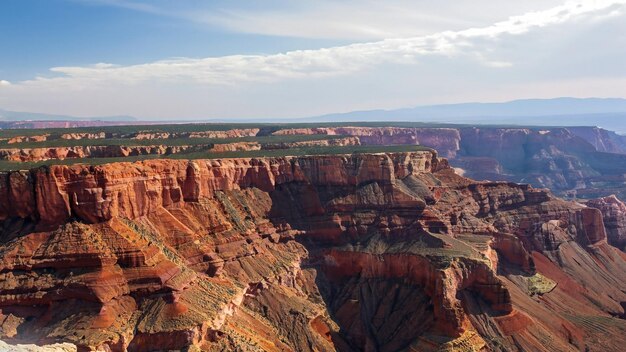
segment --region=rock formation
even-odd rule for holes
[[[626,198],[626,177],[623,171],[626,167],[626,138],[609,131],[595,127],[539,128],[458,127],[454,128],[351,127],[323,127],[319,128],[288,128],[275,131],[276,135],[312,134],[358,136],[362,145],[418,144],[434,148],[443,156],[449,158],[453,166],[463,169],[465,176],[481,180],[503,180],[528,183],[536,187],[548,188],[562,196],[588,198],[595,198],[615,194],[619,197]]]
[[[189,132],[158,132],[150,131],[140,132],[133,135],[129,138],[142,140],[149,139],[147,140],[153,139],[188,138],[211,138],[218,139],[231,138],[250,137],[255,136],[259,133],[260,129],[256,128],[249,128],[247,129],[233,129],[220,131],[220,130],[213,131],[213,130]]]
[[[43,135],[22,136],[18,136],[10,138],[7,141],[8,144],[22,143],[29,142],[42,142],[47,140],[50,135],[48,134],[41,134]]]
[[[83,132],[85,133],[65,133],[61,135],[60,136],[61,139],[70,140],[95,139],[102,139],[107,138],[107,136],[105,132],[101,132],[93,133]]]
[[[91,133],[72,133],[16,137],[7,142],[31,142],[36,140],[81,139],[135,139],[148,140],[194,138],[235,138],[274,135],[322,135],[345,136],[345,138],[269,143],[263,145],[261,149],[274,149],[357,145],[422,145],[436,149],[443,156],[449,158],[452,165],[462,170],[465,176],[480,180],[497,180],[528,183],[541,188],[549,188],[558,195],[570,198],[597,198],[615,194],[618,198],[626,199],[626,175],[623,171],[626,167],[626,138],[597,127],[536,128],[463,127],[367,127],[358,126],[338,127],[292,128],[277,126],[258,128],[237,128],[226,130],[204,130],[200,125],[197,132],[169,132],[156,129],[137,132]],[[54,159],[57,154],[61,158],[90,156],[89,152],[81,151],[79,147],[66,147],[66,141],[57,148],[42,148],[31,145],[24,146],[16,145],[12,148],[0,151],[0,156],[6,160],[26,160],[30,161]],[[109,152],[95,152],[93,156],[113,154]],[[119,149],[115,156],[124,156],[125,152]],[[219,145],[217,149],[227,148]],[[234,144],[239,141],[227,141]]]
[[[250,137],[255,136],[259,133],[260,129],[256,128],[249,128],[247,129],[234,129],[223,131],[206,131],[190,132],[188,135],[189,138],[227,138]]]
[[[212,148],[211,146],[210,151],[215,152],[222,152],[243,151],[248,151],[261,150],[262,147],[260,143],[256,142],[235,142],[233,143],[214,144]]]
[[[598,209],[602,212],[608,240],[610,244],[626,252],[626,204],[613,195],[597,199],[588,200],[585,204],[590,207]]]
[[[448,128],[411,128],[389,127],[323,127],[321,128],[290,128],[278,130],[272,134],[277,135],[346,135],[359,137],[361,144],[368,145],[423,145],[434,148],[443,156],[449,158],[455,157],[456,153],[459,149],[460,135],[458,129]]]
[[[473,351],[477,350],[596,351],[616,350],[626,342],[623,304],[626,300],[626,256],[608,244],[600,210],[555,198],[549,192],[524,185],[502,182],[477,182],[460,176],[432,151],[424,152],[213,160],[156,160],[88,166],[53,166],[0,174],[0,339],[12,343],[70,343],[84,349],[145,351],[191,348],[206,350],[293,351],[365,350]]]
[[[319,147],[342,146],[348,146],[361,145],[359,137],[347,137],[345,138],[327,139],[292,142],[266,143],[261,147],[264,149],[287,149],[291,148],[312,147]]]
[[[167,155],[185,152],[203,151],[209,149],[211,145],[191,145],[169,146],[162,145],[148,146],[136,146],[108,145],[106,146],[84,146],[62,147],[32,148],[16,148],[0,149],[0,160],[18,161],[22,162],[31,161],[40,161],[54,159],[61,160],[71,158],[102,158],[121,157],[145,155]]]
[[[249,128],[245,129],[213,130],[186,132],[171,132],[149,131],[142,131],[134,133],[125,133],[117,132],[113,133],[99,132],[78,132],[47,134],[24,136],[17,136],[5,139],[7,144],[14,144],[36,142],[42,142],[54,140],[93,140],[117,138],[128,139],[126,138],[141,140],[166,139],[191,138],[206,138],[221,139],[230,138],[251,137],[255,136],[259,133],[260,129],[256,128]],[[58,126],[61,127],[76,127],[74,126]]]

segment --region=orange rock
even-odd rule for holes
[[[614,246],[626,252],[626,205],[615,196],[610,196],[587,201],[585,204],[590,207],[595,208],[601,211],[609,243]]]
[[[7,143],[10,144],[29,142],[42,142],[47,140],[50,135],[48,134],[42,134],[44,135],[23,136],[19,136],[8,139]]]
[[[215,144],[209,151],[217,152],[240,151],[246,151],[261,150],[261,145],[257,142],[238,142],[234,143]]]
[[[94,133],[90,133],[84,132],[86,133],[65,133],[60,136],[61,139],[72,140],[93,139],[103,139],[107,137],[105,132]]]
[[[388,127],[329,127],[327,128],[306,128],[282,129],[273,133],[276,135],[313,135],[317,134],[326,135],[345,135],[358,137],[361,145],[422,145],[434,148],[443,156],[448,158],[455,157],[459,149],[460,135],[458,129],[448,128],[410,128]]]
[[[477,182],[460,176],[432,151],[421,152],[209,160],[155,160],[94,166],[80,165],[43,167],[28,171],[0,173],[0,339],[16,342],[70,342],[82,349],[134,350],[183,349],[193,346],[209,350],[263,349],[268,350],[404,350],[408,349],[579,350],[614,350],[625,343],[622,302],[626,302],[626,255],[607,244],[600,210],[554,198],[548,191],[508,182]],[[557,284],[545,290],[530,287],[541,275]]]
[[[161,145],[151,146],[122,146],[112,145],[110,146],[85,146],[63,147],[35,148],[26,148],[22,149],[18,148],[4,149],[0,149],[0,159],[25,162],[28,161],[40,161],[54,159],[61,160],[71,158],[100,158],[121,157],[145,155],[167,155],[185,152],[202,151],[208,149],[209,145],[192,145],[170,146]]]

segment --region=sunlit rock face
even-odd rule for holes
[[[623,304],[626,300],[626,264],[624,254],[606,242],[614,235],[603,226],[604,210],[554,198],[548,191],[507,182],[477,182],[460,176],[433,152],[423,152],[217,160],[158,160],[90,166],[56,166],[0,174],[0,339],[9,343],[68,343],[82,350],[143,351],[180,349],[266,351],[398,351],[467,351],[484,350],[595,351],[618,350],[626,341]]]
[[[613,195],[611,196],[590,200],[584,203],[590,207],[595,208],[601,211],[608,238],[608,242],[612,245],[626,252],[626,204]]]
[[[195,152],[199,151],[210,150],[210,145],[191,145],[169,146],[164,145],[144,146],[132,146],[110,145],[108,146],[82,146],[60,147],[13,148],[8,148],[0,149],[0,160],[4,160],[22,162],[28,162],[50,160],[55,160],[89,158],[103,158],[122,157],[152,155],[168,155],[186,152]],[[245,148],[248,144],[240,143],[232,143],[230,144],[217,144],[218,148],[212,148],[217,152],[232,150],[254,150],[253,147]]]
[[[363,145],[421,145],[431,147],[437,150],[441,156],[448,158],[453,166],[463,170],[465,176],[478,180],[507,181],[527,183],[540,188],[547,188],[563,197],[591,199],[615,194],[622,199],[626,199],[626,177],[623,172],[626,165],[626,138],[615,133],[596,127],[558,127],[534,128],[518,127],[504,128],[492,126],[470,127],[457,127],[445,128],[360,127],[287,128],[273,132],[277,135],[311,134],[357,136]]]

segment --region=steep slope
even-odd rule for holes
[[[585,204],[590,207],[598,209],[602,212],[605,226],[607,233],[608,242],[612,245],[626,252],[626,204],[613,195],[611,196],[589,200]]]
[[[191,145],[169,146],[164,145],[144,146],[122,146],[113,145],[109,146],[84,146],[62,147],[38,148],[0,148],[0,160],[18,161],[22,162],[33,161],[40,161],[54,159],[61,160],[71,158],[101,158],[122,157],[146,155],[166,155],[189,152],[205,151],[210,149],[212,145]]]
[[[95,348],[138,351],[195,348],[207,350],[324,351],[469,350],[615,350],[626,342],[622,302],[626,302],[626,263],[624,254],[607,244],[601,211],[552,197],[547,191],[511,183],[477,182],[459,176],[433,152],[423,152],[212,160],[159,160],[91,166],[57,166],[0,174],[0,339],[13,343],[69,342],[83,349]]]
[[[626,167],[626,138],[598,127],[553,127],[539,128],[513,127],[507,128],[483,126],[479,127],[449,127],[444,128],[374,127],[332,127],[310,128],[286,128],[273,133],[279,135],[306,134],[339,135],[357,136],[364,145],[418,144],[434,148],[443,156],[448,157],[452,165],[462,169],[468,177],[480,180],[498,180],[529,183],[536,187],[548,188],[561,196],[587,198],[595,198],[616,194],[624,200],[626,192],[624,171]]]

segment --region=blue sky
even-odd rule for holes
[[[559,0],[494,1],[482,0],[387,0],[326,0],[210,1],[188,0],[0,0],[0,109],[89,116],[128,115],[151,118],[295,117],[363,109],[398,108],[428,104],[570,96],[623,97],[626,90],[626,49],[626,1],[594,0],[567,1]]]
[[[104,1],[55,0],[1,0],[0,5],[0,42],[3,48],[0,58],[0,74],[3,79],[13,81],[25,80],[38,75],[47,75],[50,67],[61,66],[86,65],[101,62],[112,62],[122,65],[138,64],[170,57],[203,57],[239,54],[269,53],[344,44],[348,41],[322,39],[282,38],[278,40],[272,36],[239,33],[213,25],[137,10],[122,6],[125,2]],[[215,11],[223,1],[183,1],[183,5],[191,10],[200,7],[205,11]],[[145,4],[158,4],[160,1],[152,1]],[[197,6],[204,3],[208,5]]]

